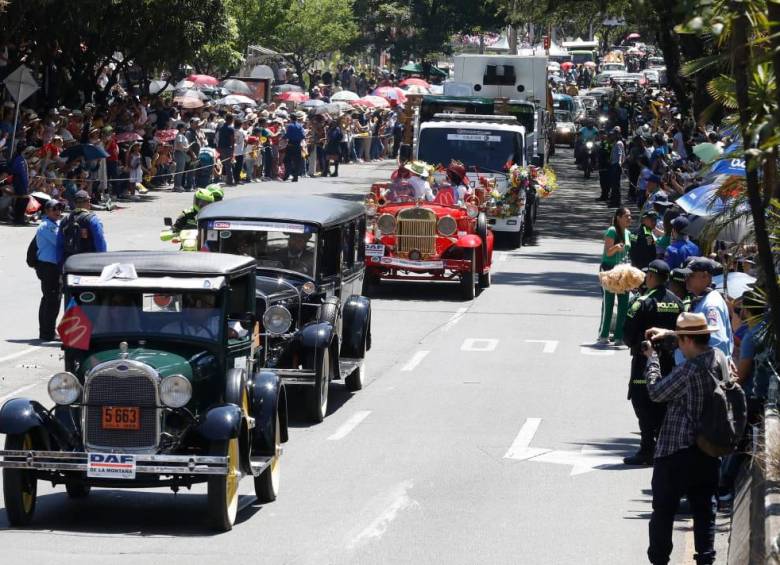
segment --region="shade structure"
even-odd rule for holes
[[[723,292],[725,286],[729,298],[734,299],[740,298],[746,291],[750,290],[752,285],[756,282],[756,278],[751,276],[746,273],[738,272],[732,272],[725,275],[721,274],[713,277],[712,281],[715,286],[716,290]]]
[[[407,95],[410,94],[427,95],[432,93],[431,88],[427,88],[422,86],[415,85],[411,85],[405,88],[405,92]]]
[[[309,98],[307,94],[302,92],[290,91],[280,93],[277,98],[282,101],[296,103],[294,104],[299,104],[305,101]]]
[[[688,235],[694,238],[700,238],[702,233],[705,233],[710,239],[740,244],[745,242],[750,239],[750,235],[754,232],[754,227],[752,217],[744,214],[724,222],[719,220],[716,226],[714,223],[714,219],[706,217],[692,217],[687,231]]]
[[[81,144],[69,147],[63,150],[60,155],[61,159],[70,160],[75,158],[82,157],[88,161],[109,157],[108,153],[101,147],[91,144]]]
[[[426,88],[430,87],[429,83],[423,79],[415,77],[411,77],[404,80],[399,83],[402,87],[414,86],[418,86]]]
[[[347,102],[359,99],[360,98],[358,94],[354,92],[347,90],[343,90],[336,93],[331,96],[331,101],[347,101]]]
[[[182,108],[189,109],[194,109],[199,108],[204,106],[204,102],[198,98],[186,96],[178,96],[173,99],[174,103],[179,104]]]
[[[329,112],[333,113],[331,110],[335,108],[339,111],[347,112],[352,110],[352,105],[348,102],[341,100],[336,100],[327,105]]]
[[[575,65],[570,61],[566,61],[562,63],[561,62],[560,67],[561,69],[566,70],[570,69]]]
[[[196,85],[203,86],[201,85],[215,86],[219,83],[219,79],[209,75],[195,74],[187,76],[186,80],[190,81]]]
[[[633,39],[638,39],[642,36],[638,33],[635,32],[630,34],[625,38],[630,40]]]
[[[730,198],[725,200],[718,195],[718,190],[723,184],[720,180],[710,184],[704,185],[690,191],[675,201],[675,204],[687,213],[706,218],[713,217],[725,211],[730,204]],[[737,213],[744,212],[750,207],[745,203],[739,206],[736,211]]]
[[[409,74],[413,74],[424,75],[424,73],[422,65],[418,63],[410,63],[399,69],[399,71],[405,73]],[[430,76],[441,77],[443,78],[448,76],[446,72],[432,65],[431,65],[429,70]]]
[[[204,101],[208,100],[208,96],[200,90],[192,88],[193,89],[177,89],[175,92],[175,97],[182,98],[194,98],[199,100]]]
[[[251,88],[243,81],[236,79],[229,79],[221,82],[221,87],[227,91],[231,94],[247,95],[248,96],[252,94]]]
[[[693,151],[696,156],[703,162],[707,164],[713,162],[719,158],[723,152],[723,148],[719,145],[711,143],[701,143],[694,146]]]
[[[385,99],[389,101],[394,101],[398,103],[402,104],[406,102],[406,96],[403,90],[397,87],[384,86],[386,87],[380,87],[375,89],[372,93],[373,96],[377,96]]]
[[[243,105],[256,106],[256,101],[251,98],[247,96],[236,94],[232,94],[219,99],[216,101],[217,105],[225,106],[228,105]]]
[[[320,99],[311,99],[305,101],[300,104],[302,108],[310,109],[326,105],[326,102]]]
[[[711,172],[715,174],[722,175],[739,176],[744,177],[746,176],[745,161],[744,159],[736,158],[731,158],[729,159],[722,159],[716,162],[713,166]]]
[[[177,83],[176,82],[175,89],[177,90],[195,89],[198,86],[193,82],[186,79],[182,79],[182,80]]]

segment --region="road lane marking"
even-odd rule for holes
[[[528,343],[540,343],[544,344],[543,353],[553,353],[556,351],[559,341],[553,340],[532,340],[526,339],[525,342]]]
[[[331,440],[340,440],[344,438],[364,420],[372,411],[364,410],[366,411],[359,411],[354,414],[331,435],[326,439]]]
[[[401,511],[409,508],[418,507],[419,503],[411,498],[407,492],[413,487],[413,480],[406,480],[392,490],[386,498],[385,504],[383,509],[377,517],[365,528],[347,543],[347,549],[351,550],[358,546],[370,541],[381,538],[387,530],[390,525],[398,516]]]
[[[13,354],[8,355],[4,357],[0,358],[0,364],[34,352],[42,348],[39,346],[36,346],[29,348]]]
[[[503,457],[507,459],[524,460],[532,458],[548,452],[548,449],[536,448],[529,447],[532,440],[542,420],[541,418],[527,418],[509,449]]]
[[[424,359],[430,352],[429,350],[422,350],[416,352],[412,357],[401,369],[401,371],[408,372],[413,371]]]
[[[498,344],[499,339],[481,338],[466,338],[461,346],[461,351],[482,352],[487,352],[494,351]]]
[[[580,351],[582,355],[595,356],[609,356],[614,355],[615,351],[614,349],[594,349],[588,346],[581,346]]]
[[[458,309],[442,327],[441,330],[442,332],[446,332],[457,324],[463,316],[464,316],[468,309],[467,307],[463,307]]]
[[[26,391],[38,386],[39,383],[33,383],[19,388],[4,396],[0,397],[0,403],[2,403],[9,399],[10,399],[19,394]]]

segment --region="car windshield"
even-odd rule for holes
[[[561,122],[572,122],[573,120],[571,115],[568,111],[564,111],[563,110],[559,111],[555,111],[555,115],[556,121]]]
[[[162,292],[154,292],[139,290],[80,290],[74,296],[75,301],[91,324],[91,336],[96,337],[111,335],[132,336],[183,336],[190,338],[212,341],[219,340],[221,332],[221,295],[213,292],[200,292],[169,290]],[[80,321],[82,325],[86,322],[81,318],[73,317]]]
[[[265,226],[253,226],[247,224],[231,226],[231,229],[208,230],[206,242],[210,251],[255,257],[258,267],[285,269],[309,276],[314,276],[317,242],[317,235],[313,233],[305,233],[302,228],[289,231],[266,231]]]
[[[523,151],[518,142],[519,137],[516,132],[484,129],[438,128],[429,128],[422,131],[420,135],[418,158],[432,165],[449,164],[453,159],[460,161],[469,168],[475,167],[479,170],[491,172],[504,170],[508,162],[521,162]]]

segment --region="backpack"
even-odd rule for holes
[[[85,212],[81,211],[71,215],[61,225],[60,230],[63,236],[63,254],[65,258],[76,254],[93,250],[91,245],[87,244],[91,241],[91,233],[89,229],[89,224],[94,214],[91,212]],[[89,237],[83,237],[82,233],[85,229]]]
[[[37,267],[38,262],[37,255],[38,251],[37,240],[37,232],[31,240],[28,246],[26,256],[26,262],[29,267],[33,269]]]
[[[703,367],[708,373],[707,381],[712,387],[711,391],[705,390],[703,410],[696,432],[696,444],[705,453],[713,457],[720,457],[734,452],[743,436],[747,421],[746,397],[741,386],[730,378],[727,362],[724,354],[716,349],[715,354],[719,370],[714,373],[707,368]]]

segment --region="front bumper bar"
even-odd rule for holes
[[[227,457],[176,455],[156,455],[134,454],[136,464],[136,474],[173,475],[226,475],[228,471]],[[0,467],[46,471],[59,471],[86,472],[88,467],[88,453],[82,452],[0,450]]]

